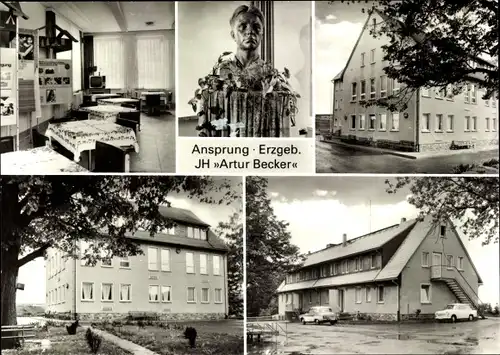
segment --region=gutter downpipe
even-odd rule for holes
[[[75,320],[78,320],[77,307],[77,258],[74,258],[74,275],[73,279],[74,295],[74,301],[73,299],[74,305],[73,304],[74,311],[74,316]]]
[[[419,108],[420,102],[420,88],[416,90],[416,95],[417,95],[416,99],[415,118],[415,128],[414,126],[415,132],[415,148],[416,152],[420,151],[419,141],[420,119],[420,106]]]
[[[396,285],[397,289],[397,320],[399,323],[400,319],[400,285],[394,280],[391,281]]]

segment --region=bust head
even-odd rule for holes
[[[234,12],[230,20],[231,32],[231,36],[236,43],[239,50],[252,52],[258,49],[262,40],[263,34],[263,29],[264,17],[262,13],[258,8],[253,6],[241,5]]]

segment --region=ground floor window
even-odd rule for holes
[[[371,302],[371,287],[367,287],[365,288],[366,298],[366,302]]]
[[[216,303],[222,303],[222,289],[218,288],[214,290],[215,302]]]
[[[111,283],[103,283],[101,287],[102,294],[101,295],[101,300],[104,301],[112,301],[113,299],[113,284]]]
[[[204,303],[208,303],[209,301],[209,289],[207,288],[202,288],[201,297],[201,302]]]
[[[82,285],[82,290],[81,299],[85,301],[93,301],[94,299],[94,284],[90,282],[83,282]]]
[[[377,289],[377,302],[382,303],[383,303],[385,298],[384,291],[385,293],[384,286],[378,286]]]
[[[361,288],[359,287],[355,289],[355,302],[357,303],[361,303]]]
[[[157,285],[150,285],[149,288],[149,301],[152,302],[158,302],[159,300],[159,286]]]
[[[120,301],[131,301],[131,285],[129,284],[121,284],[120,287]]]
[[[187,302],[191,303],[195,303],[196,301],[195,287],[188,287],[187,290]]]
[[[171,302],[172,291],[172,287],[170,286],[162,286],[161,288],[162,302]]]
[[[427,284],[422,284],[420,290],[420,299],[421,303],[431,303],[431,298],[430,294],[431,290],[431,285]]]

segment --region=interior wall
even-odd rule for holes
[[[167,43],[167,54],[168,62],[164,64],[168,67],[167,86],[166,88],[147,88],[150,89],[166,89],[175,92],[175,30],[162,30],[160,31],[145,31],[125,33],[111,33],[101,34],[97,33],[91,34],[95,39],[110,37],[119,37],[123,40],[125,64],[125,81],[125,86],[122,90],[132,90],[138,88],[137,79],[137,51],[136,38],[143,36],[152,36],[163,35]]]
[[[240,5],[250,3],[242,1],[229,2],[179,2],[177,27],[179,32],[179,66],[178,70],[179,80],[177,109],[179,117],[193,116],[194,112],[188,103],[198,86],[198,79],[207,75],[216,62],[220,54],[226,51],[235,51],[235,44],[230,35],[230,29],[229,20],[234,10]],[[286,66],[290,71],[292,76],[290,81],[295,90],[301,95],[298,103],[299,107],[296,129],[312,126],[311,119],[312,114],[311,103],[311,60],[312,52],[310,43],[311,33],[311,3],[307,1],[274,1],[274,19],[275,67],[282,72]]]

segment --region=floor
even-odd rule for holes
[[[265,342],[248,344],[248,354],[379,354],[500,354],[500,318],[490,318],[471,322],[447,323],[381,324],[375,325],[303,325],[299,323],[287,323],[287,337],[269,338]]]
[[[324,142],[320,142],[317,138],[316,143],[316,173],[407,173],[448,174],[452,173],[453,169],[462,164],[466,164],[481,163],[493,159],[498,159],[499,149],[494,150],[477,152],[462,152],[452,155],[415,159],[410,159],[387,154],[383,154]]]

